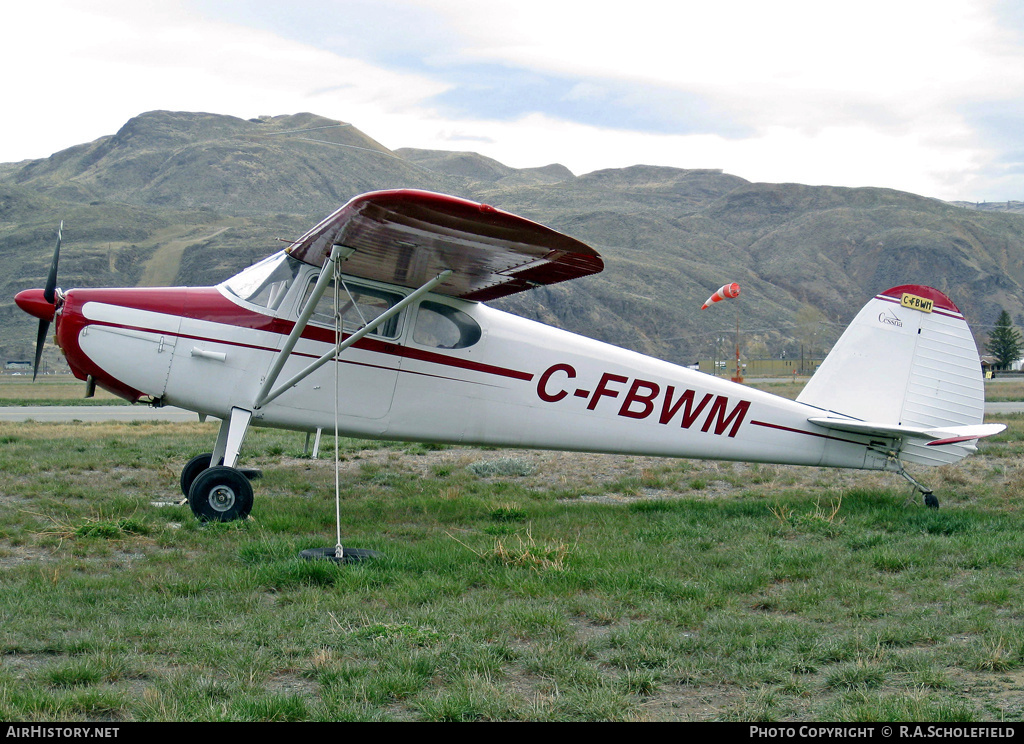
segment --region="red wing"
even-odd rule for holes
[[[335,243],[355,249],[355,253],[343,263],[342,273],[412,288],[425,283],[448,268],[455,273],[433,291],[451,296],[482,301],[510,295],[538,285],[546,285],[601,272],[604,263],[595,250],[576,240],[539,224],[489,206],[446,195],[414,190],[377,191],[355,197],[287,249],[294,258],[322,267]]]

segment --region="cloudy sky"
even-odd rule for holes
[[[1024,200],[1024,5],[1017,0],[862,0],[840,4],[818,0],[634,1],[607,4],[552,0],[57,0],[38,0],[4,7],[3,83],[6,113],[0,134],[0,163],[47,156],[63,148],[114,133],[128,118],[153,109],[204,111],[246,117],[311,112],[351,123],[386,146],[476,151],[518,168],[561,162],[577,174],[640,163],[687,168],[718,168],[753,181],[889,187],[941,198],[980,201]]]

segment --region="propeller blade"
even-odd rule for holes
[[[57,240],[46,284],[43,291],[43,298],[49,305],[55,305],[56,297],[56,287],[60,248],[62,240],[63,219],[58,229]],[[33,381],[35,381],[39,370],[42,354],[50,324],[49,320],[41,318],[38,326],[33,375]]]
[[[40,365],[43,350],[50,323],[50,322],[42,318],[39,323],[37,334],[37,338],[33,376],[33,381],[35,381],[37,376]]]
[[[60,247],[62,237],[63,221],[61,221],[58,231],[58,236],[46,284],[44,290],[44,299],[52,305],[55,301],[55,296]]]

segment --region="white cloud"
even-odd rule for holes
[[[989,88],[1006,86],[1008,74],[1020,84],[1024,71],[1005,70],[1005,63],[1021,56],[983,3],[964,3],[959,0],[866,0],[849,6],[810,0],[737,0],[727,3],[682,0],[668,5],[658,0],[636,0],[618,12],[583,12],[577,3],[552,3],[547,0],[494,0],[485,4],[467,0],[415,0],[441,14],[467,38],[462,57],[584,77],[636,80],[677,88],[737,103],[756,102],[772,117],[798,103],[797,111],[822,107],[833,99],[910,103],[905,96],[943,97],[982,84]],[[766,104],[781,101],[774,111]]]
[[[154,109],[209,111],[246,117],[311,110],[358,123],[373,136],[373,124],[446,90],[446,84],[421,75],[393,72],[354,58],[348,58],[241,26],[207,21],[187,13],[180,5],[113,2],[91,4],[42,2],[30,4],[14,12],[20,28],[45,29],[45,40],[39,34],[18,34],[0,49],[5,69],[22,71],[9,76],[4,86],[20,112],[6,122],[2,160],[45,156],[56,150],[116,131],[129,117]]]
[[[980,172],[997,153],[979,139],[962,112],[970,102],[1024,98],[1024,54],[1011,30],[1001,26],[991,3],[950,0],[867,0],[849,6],[803,0],[666,3],[634,0],[625,13],[580,12],[577,4],[526,0],[497,0],[484,4],[463,0],[416,0],[446,17],[467,39],[463,58],[523,67],[552,74],[632,81],[697,94],[751,135],[741,138],[636,134],[643,144],[606,132],[605,153],[613,142],[636,153],[647,151],[680,167],[714,164],[750,179],[852,185],[874,184],[950,197],[966,197],[965,188],[979,187]],[[599,91],[591,82],[578,87],[577,94]]]
[[[0,162],[36,157],[116,131],[130,117],[151,109],[208,111],[246,117],[309,111],[350,122],[386,145],[476,150],[519,168],[560,161],[578,173],[639,163],[720,168],[752,180],[887,186],[945,198],[1020,198],[1024,177],[1007,172],[1007,124],[979,133],[975,111],[1007,110],[1024,98],[1024,52],[1013,28],[1000,25],[995,2],[948,0],[865,0],[852,6],[809,0],[735,0],[731,3],[635,1],[610,13],[592,5],[544,0],[390,0],[389,15],[415,5],[408,17],[435,30],[405,45],[400,33],[415,34],[409,23],[395,21],[392,34],[368,34],[366,43],[388,44],[389,67],[313,43],[336,36],[325,26],[307,40],[253,27],[251,10],[270,0],[245,0],[210,19],[198,2],[42,1],[7,8],[5,21],[12,32],[0,52],[7,74],[4,89],[18,112],[5,120]],[[464,108],[456,119],[432,99],[456,86],[466,64],[489,75],[526,71],[558,82],[559,101],[531,100],[514,122]],[[679,134],[664,125],[653,131],[627,110],[644,108],[680,118]],[[622,116],[585,119],[603,107],[622,107]],[[578,103],[576,121],[568,121],[558,103]],[[344,17],[344,7],[334,4],[325,24]],[[396,51],[412,51],[396,68]]]

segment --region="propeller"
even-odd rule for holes
[[[56,284],[63,225],[63,221],[61,221],[58,231],[57,241],[45,287],[43,291],[43,298],[48,305],[52,306],[55,313],[57,292]],[[40,316],[35,353],[33,381],[36,379],[46,338],[53,314],[48,317]]]

